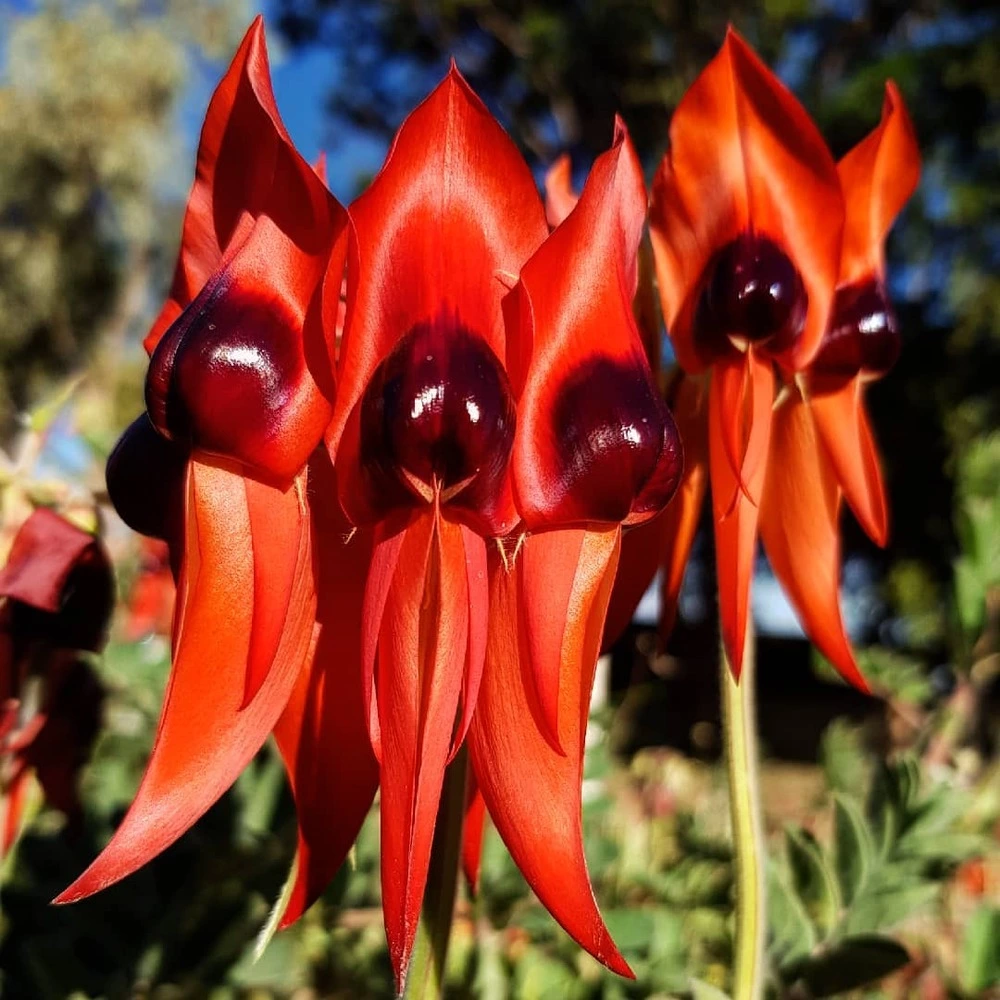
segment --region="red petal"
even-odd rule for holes
[[[476,782],[474,771],[469,767],[468,774],[467,801],[463,829],[462,858],[463,871],[473,897],[478,893],[482,847],[486,814],[485,802]]]
[[[751,350],[740,363],[749,368],[751,406],[743,412],[727,409],[727,396],[720,389],[717,377],[720,366],[713,373],[709,395],[709,466],[711,479],[721,626],[723,639],[734,675],[738,680],[741,669],[756,547],[758,508],[753,499],[761,496],[765,480],[775,377],[769,360],[756,358]],[[741,436],[747,442],[739,470],[735,469],[726,441],[734,425],[741,427]]]
[[[572,166],[569,154],[561,154],[546,173],[544,182],[546,219],[550,227],[554,228],[563,222],[577,204],[580,196],[573,190],[572,179]]]
[[[381,863],[383,906],[391,960],[400,988],[405,978],[423,897],[445,766],[450,754],[467,661],[469,622],[469,597],[464,540],[461,527],[442,518],[436,508],[421,515],[405,531],[396,572],[385,605],[378,650],[377,697],[382,744],[381,769]]]
[[[486,543],[483,538],[462,524],[461,529],[465,553],[469,600],[468,646],[461,699],[462,706],[449,760],[453,758],[466,738],[478,697],[485,660],[488,636],[489,590]]]
[[[768,471],[760,517],[760,532],[768,558],[785,591],[797,611],[806,633],[844,678],[864,691],[869,690],[858,668],[843,626],[839,601],[840,540],[838,529],[840,490],[817,437],[809,409],[797,393],[792,393],[774,412]]]
[[[519,269],[547,234],[543,208],[530,172],[520,153],[454,67],[439,87],[407,118],[397,135],[383,169],[363,195],[351,206],[352,242],[348,266],[349,306],[340,360],[340,384],[328,442],[332,450],[349,457],[341,484],[342,503],[355,522],[365,516],[358,508],[358,411],[362,396],[377,366],[402,337],[418,325],[448,320],[483,338],[502,363],[507,359],[508,348],[501,303]],[[514,521],[512,509],[495,512],[497,524]],[[340,451],[341,437],[353,438]]]
[[[63,602],[63,592],[70,573],[88,554],[93,558],[104,556],[95,537],[46,508],[39,508],[28,517],[18,530],[10,550],[6,564],[0,571],[0,596],[15,600],[38,609],[54,613],[59,611]]]
[[[581,791],[585,729],[596,658],[618,555],[620,529],[607,531],[576,531],[584,537],[561,656],[559,735],[567,754],[555,752],[535,720],[533,691],[525,675],[518,609],[533,596],[523,592],[524,580],[517,563],[509,572],[497,554],[491,554],[491,611],[488,662],[469,739],[473,769],[491,818],[526,879],[554,917],[580,945],[618,974],[632,975],[606,930],[591,889],[582,846]],[[538,536],[530,536],[524,545],[531,546]]]
[[[336,479],[324,453],[317,453],[310,466],[309,491],[314,498],[314,533],[319,601],[317,611],[318,637],[307,669],[301,671],[289,701],[274,729],[276,741],[286,765],[296,804],[299,830],[296,869],[296,881],[280,924],[284,928],[293,922],[318,898],[345,860],[372,803],[378,784],[378,767],[369,742],[367,717],[362,692],[361,645],[362,597],[372,549],[370,532],[351,533],[336,501]]]
[[[888,538],[888,510],[879,457],[862,398],[864,387],[861,379],[854,379],[837,389],[810,393],[808,401],[819,437],[833,467],[845,498],[865,532],[878,546],[884,546]]]
[[[701,381],[681,376],[667,395],[684,447],[684,471],[677,493],[666,509],[651,522],[628,530],[623,535],[621,556],[605,627],[603,647],[608,649],[628,626],[636,608],[658,568],[662,567],[660,633],[664,642],[673,628],[678,596],[700,519],[708,477],[708,393]]]
[[[731,27],[723,46],[680,101],[670,125],[671,146],[654,179],[650,224],[664,317],[682,367],[692,373],[703,370],[713,358],[701,352],[694,339],[693,320],[705,268],[715,253],[743,232],[758,232],[776,241],[794,262],[808,293],[808,313],[804,335],[780,360],[795,371],[804,366],[815,352],[824,333],[838,273],[844,208],[836,167],[824,140],[806,111]]]
[[[681,460],[674,424],[652,378],[632,309],[637,280],[637,251],[644,224],[646,195],[640,166],[623,124],[617,123],[613,148],[596,160],[575,210],[551,235],[521,271],[518,317],[526,336],[534,345],[518,410],[518,431],[512,456],[518,509],[529,527],[591,522],[621,522],[636,516],[647,521],[669,500],[679,480]],[[650,486],[656,496],[643,496]]]
[[[57,898],[57,902],[72,902],[108,886],[136,870],[180,837],[227,789],[264,742],[286,704],[311,642],[315,608],[310,531],[300,482],[284,492],[244,480],[239,474],[192,459],[189,474],[184,570],[179,596],[173,666],[153,750],[136,798],[108,846],[84,874]],[[258,491],[254,504],[268,505],[275,525],[290,520],[300,524],[298,543],[281,557],[294,562],[295,572],[282,638],[269,672],[253,702],[243,707],[255,601],[254,549],[247,491]]]
[[[873,275],[884,278],[884,242],[895,219],[916,188],[920,173],[920,155],[914,130],[895,82],[887,81],[880,125],[841,159],[838,169],[846,204],[846,222],[840,272],[840,284],[855,283]]]

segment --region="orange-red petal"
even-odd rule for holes
[[[524,593],[525,581],[517,559],[510,570],[495,552],[490,555],[491,612],[487,664],[469,739],[472,765],[489,814],[521,871],[552,915],[580,945],[617,973],[631,977],[631,971],[613,943],[598,910],[588,876],[582,845],[581,790],[585,730],[596,660],[619,549],[620,528],[601,531],[577,531],[583,538],[561,654],[559,737],[566,754],[555,751],[535,719],[533,683],[526,676],[524,635],[519,625],[519,609],[535,595]],[[523,544],[533,545],[533,536]]]
[[[227,789],[264,742],[284,708],[311,643],[315,611],[311,535],[300,481],[283,491],[244,479],[239,473],[194,459],[189,469],[184,562],[176,617],[173,667],[151,756],[134,802],[107,847],[83,875],[58,897],[58,902],[72,902],[108,886],[136,870],[182,835]],[[252,640],[255,597],[254,545],[248,492],[256,492],[255,507],[269,510],[269,520],[279,524],[290,520],[299,525],[298,543],[281,557],[294,563],[294,585],[290,594],[274,593],[275,601],[287,600],[285,626],[273,662],[255,698],[244,707],[247,663]]]
[[[468,770],[466,808],[463,827],[462,856],[463,871],[471,893],[475,896],[478,891],[486,811],[485,802],[476,782],[474,770],[470,766]]]
[[[571,160],[568,154],[564,153],[559,156],[546,173],[544,181],[546,218],[550,227],[554,228],[562,223],[577,204],[579,196],[573,189]]]
[[[342,472],[341,500],[355,524],[369,516],[359,478],[360,401],[377,367],[405,335],[422,324],[446,324],[483,339],[502,364],[507,359],[507,337],[500,304],[523,264],[547,234],[542,203],[529,170],[519,152],[454,66],[442,83],[409,116],[399,131],[380,174],[350,208],[352,238],[348,264],[348,310],[339,364],[340,385],[328,442]],[[500,497],[489,515],[498,534],[512,526],[515,516],[508,499]]]
[[[772,238],[794,262],[808,293],[808,313],[802,338],[779,358],[785,367],[799,371],[815,353],[825,330],[838,272],[844,211],[837,169],[822,136],[802,106],[731,27],[723,46],[680,101],[670,125],[671,146],[654,179],[650,223],[663,314],[680,363],[689,373],[701,372],[713,359],[695,343],[693,324],[703,276],[713,255],[741,234],[751,232]]]
[[[467,664],[470,612],[465,540],[462,528],[442,517],[436,505],[422,514],[405,530],[395,574],[385,604],[379,640],[376,682],[381,749],[381,863],[383,908],[390,955],[398,986],[402,989],[422,903],[445,766],[450,756]]]
[[[888,541],[889,515],[879,456],[863,401],[864,383],[856,378],[839,387],[808,392],[807,399],[822,446],[832,465],[845,498],[866,534],[880,547]]]
[[[313,500],[314,547],[318,590],[317,633],[307,667],[300,672],[290,698],[274,729],[275,739],[285,763],[296,804],[299,832],[296,859],[296,880],[281,921],[282,928],[292,923],[318,898],[346,858],[371,805],[378,786],[378,766],[371,748],[362,690],[361,645],[362,598],[372,547],[371,532],[359,531],[350,536],[350,529],[333,499],[336,495],[335,475],[322,450],[310,462],[308,491]]]
[[[745,377],[748,388],[744,397],[737,400],[735,412],[731,407],[732,399],[719,385],[720,364],[713,372],[709,393],[709,465],[712,493],[721,632],[734,677],[740,676],[750,602],[750,591],[756,552],[758,508],[766,474],[774,387],[774,374],[769,360],[756,358],[751,350],[735,364],[746,368],[745,373],[725,371],[730,378]],[[726,443],[735,428],[744,443],[739,466],[735,467],[731,447]]]
[[[857,666],[842,620],[839,599],[840,555],[839,525],[840,489],[819,443],[808,406],[797,393],[792,393],[777,407],[773,418],[768,469],[760,515],[760,533],[770,564],[797,612],[805,632],[847,681],[867,692],[867,685]]]
[[[846,221],[840,271],[840,284],[849,285],[873,276],[885,279],[884,243],[893,222],[916,188],[920,173],[920,155],[913,126],[896,84],[887,81],[880,124],[840,160],[838,168],[846,205]]]

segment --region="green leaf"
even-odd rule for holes
[[[909,954],[899,943],[890,938],[877,935],[861,935],[844,939],[832,948],[799,964],[786,978],[788,982],[804,982],[812,997],[826,997],[852,990],[874,982],[906,965],[910,960]]]
[[[875,834],[876,843],[880,857],[884,859],[888,856],[894,845],[902,824],[902,809],[895,772],[884,762],[879,762],[873,776],[866,805],[866,813],[868,821]]]
[[[1000,908],[985,905],[977,909],[967,925],[962,945],[960,964],[960,979],[963,989],[970,994],[976,994],[1000,984]]]
[[[692,998],[692,1000],[730,1000],[729,996],[722,990],[710,984],[698,979],[692,977],[689,981],[689,986]]]
[[[935,901],[939,893],[939,885],[928,882],[918,882],[884,891],[873,890],[864,892],[855,900],[848,913],[844,927],[846,934],[863,934],[874,931],[890,929]]]
[[[849,905],[865,884],[874,861],[875,850],[871,835],[868,830],[861,810],[853,800],[837,794],[834,801],[834,846],[835,869],[841,897],[845,905]]]
[[[622,908],[606,910],[603,914],[607,928],[621,951],[634,951],[645,950],[649,947],[652,936],[654,921],[649,910]]]
[[[797,962],[809,955],[817,943],[817,934],[801,900],[788,885],[776,866],[771,865],[768,872],[768,891],[767,896],[768,922],[771,938],[769,945],[770,952],[779,966]]]
[[[825,730],[821,739],[820,758],[827,782],[833,791],[854,792],[866,786],[869,763],[864,750],[859,727],[845,719],[837,718]]]
[[[812,835],[801,829],[787,828],[785,832],[786,846],[793,887],[801,900],[809,917],[816,925],[822,935],[828,934],[836,924],[840,909],[840,901],[835,877],[828,864],[821,848]]]

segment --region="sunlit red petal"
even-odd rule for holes
[[[867,686],[859,670],[844,629],[839,600],[840,550],[839,529],[840,489],[819,443],[808,407],[797,393],[790,394],[774,412],[767,476],[760,516],[760,533],[769,561],[797,613],[808,636],[846,679],[867,692]]]
[[[386,600],[379,642],[376,684],[381,746],[381,875],[383,906],[390,956],[398,986],[402,988],[421,908],[445,766],[449,758],[465,675],[469,642],[469,591],[463,528],[441,517],[436,505],[416,519],[405,531],[395,574]]]
[[[361,399],[377,367],[403,336],[422,324],[445,322],[482,338],[502,363],[507,359],[507,338],[500,303],[524,263],[548,232],[542,204],[530,172],[517,149],[454,67],[440,86],[409,116],[397,135],[383,169],[363,195],[351,206],[352,242],[348,266],[348,312],[340,360],[340,384],[328,443],[340,456],[342,502],[354,521],[364,520],[365,511],[359,510],[358,445]],[[509,528],[515,517],[512,508],[501,499],[490,514],[496,529]]]
[[[545,211],[548,224],[553,228],[561,224],[577,204],[579,196],[573,189],[572,178],[572,166],[569,154],[561,154],[547,172],[544,180],[545,196]]]
[[[184,561],[176,622],[173,667],[150,760],[134,802],[108,846],[86,872],[58,898],[59,903],[78,900],[130,874],[176,840],[222,795],[264,742],[284,708],[310,645],[315,611],[311,534],[300,482],[283,492],[245,479],[237,473],[193,459],[189,469]],[[280,557],[295,564],[292,595],[274,594],[276,600],[287,599],[285,627],[271,667],[255,698],[243,707],[255,608],[254,525],[247,496],[256,492],[256,510],[269,509],[274,524],[292,521],[300,526],[297,544]]]
[[[741,668],[757,539],[758,501],[762,493],[766,472],[774,388],[774,375],[769,360],[755,358],[752,351],[737,364],[746,367],[748,390],[735,412],[730,407],[732,400],[720,387],[718,375],[722,367],[716,364],[709,391],[709,468],[711,480],[721,627],[723,640],[734,675],[738,680]],[[744,444],[740,466],[735,468],[728,440],[735,425]]]
[[[467,800],[463,828],[462,857],[463,871],[471,893],[478,894],[483,839],[486,814],[485,802],[476,782],[474,771],[470,766],[468,774]]]
[[[841,159],[838,169],[846,204],[846,222],[840,272],[840,283],[846,285],[861,281],[873,275],[885,278],[884,246],[886,237],[895,219],[918,185],[920,170],[920,155],[913,127],[896,84],[887,81],[880,125]]]
[[[362,597],[373,543],[369,531],[352,533],[334,501],[337,481],[322,451],[311,460],[308,488],[312,504],[318,599],[316,617],[319,628],[307,667],[300,672],[288,703],[273,731],[289,776],[295,801],[299,828],[295,883],[282,919],[283,928],[296,920],[321,894],[347,857],[378,788],[378,766],[371,749],[362,691],[361,644]]]
[[[655,516],[675,491],[681,468],[680,448],[673,422],[651,375],[632,309],[637,280],[637,251],[644,223],[646,198],[641,169],[623,123],[617,121],[613,148],[596,160],[575,210],[552,234],[521,271],[518,320],[533,348],[518,409],[519,426],[513,454],[515,489],[519,511],[529,527],[571,523],[641,521]]]
[[[526,676],[525,647],[519,623],[519,608],[533,597],[523,592],[524,580],[517,561],[509,571],[497,554],[491,553],[491,606],[489,650],[480,695],[469,738],[472,765],[489,814],[517,864],[545,906],[574,939],[615,972],[628,976],[632,974],[612,941],[598,911],[588,877],[582,844],[581,795],[584,737],[597,654],[618,553],[620,530],[616,528],[604,532],[580,531],[584,538],[561,652],[559,735],[566,754],[555,751],[535,719],[533,686]]]
[[[654,179],[650,223],[663,314],[682,368],[695,374],[713,360],[695,343],[693,321],[704,272],[713,255],[742,233],[755,232],[776,241],[793,262],[807,288],[809,309],[803,337],[780,358],[785,366],[798,371],[816,352],[825,329],[838,271],[844,210],[836,167],[826,144],[806,111],[731,27],[721,50],[692,85],[676,109],[670,127],[671,146]]]
[[[863,401],[864,385],[857,377],[842,386],[820,391],[812,391],[808,396],[808,402],[821,443],[832,464],[845,498],[866,534],[879,546],[884,546],[888,540],[889,515],[879,457]]]

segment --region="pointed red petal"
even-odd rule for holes
[[[345,860],[372,803],[378,784],[378,766],[369,743],[368,722],[362,691],[361,648],[362,598],[373,543],[369,532],[358,531],[348,540],[351,531],[336,503],[336,479],[324,452],[318,452],[311,463],[308,488],[314,502],[314,533],[319,601],[317,609],[318,636],[307,668],[300,673],[289,701],[274,729],[275,737],[286,766],[296,804],[299,831],[296,861],[296,880],[280,926],[289,926],[318,898]]]
[[[311,642],[315,608],[310,532],[299,482],[284,492],[247,481],[233,472],[192,459],[189,474],[184,569],[177,614],[174,662],[153,750],[137,795],[124,820],[104,851],[79,879],[59,896],[57,902],[72,902],[108,886],[136,870],[182,835],[227,789],[264,742],[286,704]],[[254,554],[247,490],[260,491],[255,501],[269,506],[271,522],[293,521],[301,525],[297,545],[282,558],[294,561],[295,573],[282,639],[269,672],[253,702],[242,708],[254,610]]]
[[[832,464],[845,498],[866,534],[879,546],[884,546],[888,538],[889,516],[879,457],[863,401],[864,385],[857,377],[839,388],[813,392],[807,398],[820,440]]]
[[[756,547],[758,510],[755,499],[761,497],[766,471],[774,387],[774,374],[769,360],[756,358],[750,350],[744,362],[748,367],[752,398],[751,405],[744,413],[732,413],[726,406],[726,397],[720,390],[717,377],[719,365],[713,373],[709,394],[709,466],[711,478],[721,630],[728,657],[735,677],[740,676]],[[746,444],[738,479],[726,442],[729,424],[741,420]]]
[[[486,814],[485,802],[476,782],[474,771],[470,766],[468,773],[467,801],[463,829],[462,858],[463,871],[471,893],[474,897],[478,892],[482,847]]]
[[[814,355],[825,330],[838,272],[844,208],[836,167],[826,144],[807,112],[732,28],[721,49],[683,97],[674,114],[670,129],[671,146],[654,179],[650,224],[663,312],[680,363],[688,373],[701,371],[712,359],[695,344],[693,320],[704,271],[715,253],[742,233],[753,231],[774,239],[794,262],[808,292],[808,313],[803,337],[781,359],[785,366],[797,371]]]
[[[576,208],[521,270],[518,318],[534,346],[518,409],[518,429],[512,460],[518,509],[529,528],[571,523],[647,520],[659,512],[675,490],[682,466],[675,426],[652,378],[632,309],[637,280],[637,251],[644,224],[646,197],[640,165],[622,122],[617,122],[613,148],[596,160]]]
[[[331,451],[352,456],[349,463],[337,462],[345,474],[341,486],[342,501],[355,523],[365,518],[356,459],[359,430],[356,410],[376,368],[402,337],[418,325],[445,321],[483,339],[502,363],[507,359],[507,339],[501,305],[513,278],[547,233],[543,208],[530,172],[519,152],[455,68],[404,123],[395,139],[383,169],[363,195],[351,206],[352,242],[348,267],[349,307],[340,359],[340,382],[333,421],[327,436]],[[512,509],[496,512],[497,523],[515,520]],[[344,436],[356,439],[342,448],[340,442]]]
[[[489,591],[486,544],[483,538],[465,526],[460,525],[465,554],[469,601],[468,645],[461,699],[461,711],[449,759],[453,758],[465,740],[475,708],[485,662],[488,635]]]
[[[760,517],[761,537],[771,565],[797,612],[807,634],[847,681],[865,691],[869,690],[857,666],[842,621],[839,598],[840,542],[838,526],[841,493],[815,432],[807,404],[794,392],[774,412],[767,478]]]
[[[491,554],[491,611],[488,662],[469,739],[472,764],[489,813],[520,870],[553,916],[580,945],[617,973],[630,977],[632,973],[616,948],[600,916],[590,883],[582,847],[581,790],[585,728],[596,659],[618,554],[620,529],[578,532],[584,536],[560,660],[560,739],[567,752],[564,756],[554,750],[535,721],[532,692],[526,682],[518,624],[520,607],[533,596],[523,593],[524,580],[518,563],[509,571],[497,555]],[[524,546],[533,545],[538,536],[529,536]]]
[[[846,204],[846,222],[840,272],[840,283],[845,285],[861,281],[873,275],[884,278],[884,242],[895,219],[916,188],[920,173],[920,155],[913,127],[896,84],[887,81],[880,125],[841,159],[838,169]]]
[[[421,515],[406,529],[395,575],[386,601],[378,649],[377,698],[382,744],[381,769],[381,866],[383,905],[391,962],[400,988],[405,978],[422,902],[445,766],[449,757],[464,678],[468,647],[469,595],[462,528],[442,518],[436,508]]]
[[[572,179],[572,166],[570,156],[564,153],[558,157],[546,173],[544,181],[545,195],[545,211],[548,224],[552,229],[561,224],[577,204],[580,196],[573,190]]]

